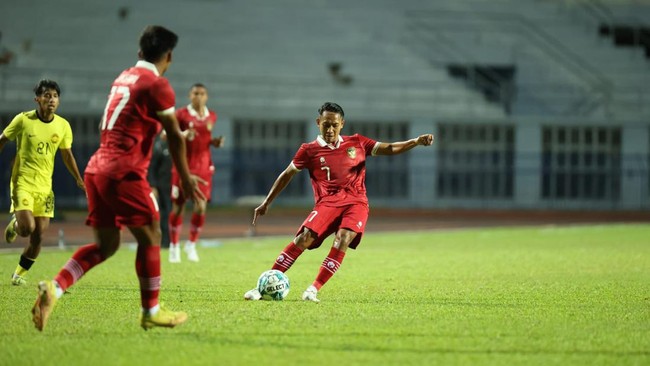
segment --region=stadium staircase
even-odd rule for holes
[[[404,18],[380,7],[367,10],[369,4],[329,6],[324,2],[316,4],[293,1],[269,2],[257,1],[253,3],[189,1],[176,8],[172,18],[167,8],[145,1],[130,5],[128,18],[121,20],[114,16],[116,5],[100,4],[101,9],[86,12],[83,7],[71,9],[50,5],[35,11],[63,15],[73,10],[74,20],[43,25],[52,31],[42,34],[17,21],[19,10],[28,11],[28,6],[19,4],[3,17],[6,31],[30,39],[30,52],[21,52],[17,64],[3,70],[0,85],[0,98],[3,106],[14,106],[18,103],[30,104],[29,88],[37,78],[47,76],[60,81],[65,91],[66,109],[100,111],[104,104],[109,84],[116,72],[132,64],[136,51],[135,42],[143,24],[157,22],[166,24],[181,35],[174,64],[168,76],[178,91],[199,80],[209,86],[222,114],[244,116],[261,116],[269,112],[279,115],[312,115],[314,107],[326,100],[340,100],[350,114],[362,114],[366,117],[411,118],[422,116],[481,116],[499,118],[505,116],[502,108],[486,101],[480,93],[454,81],[443,68],[432,67],[427,61],[405,48],[398,37]]]
[[[638,116],[650,114],[650,94],[642,90],[649,80],[648,62],[640,48],[621,49],[606,41],[598,33],[599,25],[616,23],[617,16],[608,4],[599,3],[599,9],[609,15],[594,14],[592,1],[514,0],[481,1],[433,2],[429,8],[407,13],[410,18],[407,41],[412,48],[438,65],[464,66],[466,72],[462,74],[465,83],[479,89],[485,87],[485,79],[499,89],[492,94],[502,95],[501,102],[512,104],[513,114],[579,116],[602,118]],[[512,68],[515,81],[497,71]]]
[[[341,101],[351,113],[380,118],[435,116],[498,119],[508,114],[604,117],[650,114],[650,94],[645,89],[650,77],[642,48],[622,49],[598,33],[601,24],[615,24],[618,16],[612,4],[598,4],[599,12],[579,1],[529,0],[476,0],[419,2],[386,0],[347,2],[341,0],[309,2],[291,0],[238,2],[197,0],[164,4],[147,0],[121,7],[106,1],[90,9],[80,0],[60,4],[46,3],[37,9],[26,2],[14,4],[0,15],[6,42],[20,46],[16,63],[0,69],[0,106],[13,110],[19,105],[32,106],[28,90],[40,76],[56,79],[64,86],[67,111],[101,112],[111,81],[121,69],[133,64],[137,48],[135,43],[144,23],[163,23],[181,34],[174,65],[168,76],[179,93],[197,80],[208,84],[222,114],[255,117],[270,112],[292,116],[312,113],[315,106],[328,99]],[[41,27],[33,27],[22,20],[25,13],[42,20]]]

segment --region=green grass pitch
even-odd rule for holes
[[[321,304],[301,302],[300,295],[313,279],[329,248],[306,252],[289,272],[291,292],[283,302],[246,302],[241,295],[255,284],[258,275],[268,268],[290,237],[224,241],[221,247],[200,249],[201,263],[167,264],[164,250],[162,300],[171,309],[188,311],[190,320],[177,328],[144,331],[138,326],[139,298],[133,251],[125,248],[105,263],[91,271],[60,300],[43,334],[33,328],[30,311],[36,296],[35,286],[38,279],[51,278],[71,255],[69,251],[44,251],[29,275],[28,287],[12,287],[9,278],[17,263],[19,253],[0,253],[0,365],[192,365],[196,364],[357,365],[387,364],[404,365],[492,364],[501,365],[650,365],[650,225],[608,225],[598,226],[503,228],[386,234],[368,233],[358,251],[349,251],[340,270],[320,292]]]

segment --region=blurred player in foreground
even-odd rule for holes
[[[172,52],[176,45],[178,38],[176,34],[160,26],[147,26],[139,39],[139,60],[134,67],[124,70],[113,83],[103,117],[100,124],[100,147],[91,158],[85,171],[89,213],[86,222],[93,230],[96,242],[79,248],[52,281],[43,281],[39,283],[37,300],[32,310],[33,321],[37,329],[43,330],[58,299],[71,286],[92,268],[113,255],[119,247],[121,226],[127,226],[138,243],[135,265],[140,284],[141,307],[140,324],[145,330],[154,327],[173,327],[184,322],[188,318],[185,312],[174,312],[160,306],[158,299],[161,281],[160,260],[160,228],[157,202],[146,178],[155,136],[161,131],[160,123],[165,130],[172,158],[178,169],[184,189],[194,201],[200,202],[203,198],[198,185],[199,178],[190,175],[185,156],[185,144],[174,113],[175,94],[167,79],[161,76],[167,71],[172,61]]]
[[[18,236],[29,237],[11,281],[13,285],[26,285],[25,276],[34,263],[40,252],[44,233],[54,215],[54,194],[52,188],[52,177],[54,169],[54,161],[57,150],[61,152],[62,159],[66,167],[75,180],[79,188],[85,190],[84,182],[79,172],[71,147],[73,140],[72,130],[67,120],[55,114],[60,102],[60,87],[55,81],[43,79],[33,88],[38,109],[17,114],[0,136],[0,152],[9,140],[16,140],[17,152],[10,182],[12,218],[5,229],[5,241],[12,244]]]
[[[186,243],[184,249],[190,262],[198,262],[199,258],[196,248],[196,244],[205,221],[206,206],[211,197],[212,183],[212,178],[215,169],[211,160],[210,146],[217,148],[222,147],[224,142],[223,137],[212,137],[212,132],[217,120],[217,114],[207,108],[208,93],[207,88],[202,84],[198,83],[191,86],[189,94],[190,104],[177,110],[176,114],[180,127],[184,134],[187,148],[187,157],[189,168],[191,173],[200,177],[208,183],[200,186],[206,200],[199,203],[194,203],[192,215],[189,239]],[[182,189],[178,173],[175,167],[172,167],[172,188],[171,192],[172,208],[169,217],[170,240],[169,257],[169,263],[181,263],[181,254],[179,240],[183,219],[185,203],[188,198]]]
[[[308,169],[314,193],[315,206],[303,223],[292,242],[287,245],[277,258],[272,268],[284,272],[289,269],[305,249],[317,249],[329,235],[336,234],[329,253],[323,262],[313,283],[303,292],[302,299],[308,301],[319,302],[317,295],[322,286],[333,276],[340,266],[348,248],[356,249],[364,232],[369,211],[365,185],[365,158],[370,155],[394,155],[406,152],[419,145],[428,146],[433,143],[433,134],[427,134],[405,141],[388,143],[376,141],[361,135],[341,136],[340,133],[345,123],[343,109],[336,103],[327,102],[321,106],[316,120],[320,133],[316,140],[301,145],[288,167],[279,175],[262,204],[254,210],[253,226],[259,217],[265,214],[273,201],[290,182],[295,174],[303,169]],[[261,295],[257,288],[244,293],[245,300],[260,300]]]

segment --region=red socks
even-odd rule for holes
[[[64,291],[78,281],[85,273],[98,264],[104,261],[98,246],[94,244],[88,244],[77,249],[77,250],[55,277],[55,281],[59,284],[60,288]]]
[[[191,224],[189,237],[189,241],[193,243],[196,243],[198,239],[200,233],[205,221],[205,215],[200,215],[196,213],[193,213],[191,217]]]
[[[272,268],[272,269],[281,271],[282,272],[286,272],[292,265],[299,256],[303,253],[303,249],[300,248],[292,242],[286,246],[277,258]]]
[[[157,305],[159,295],[161,279],[160,250],[160,246],[142,245],[138,245],[135,265],[140,284],[141,302],[143,309],[150,309]]]
[[[172,211],[169,215],[169,230],[170,242],[174,244],[178,244],[181,231],[182,227],[182,216],[174,214]]]
[[[170,242],[173,244],[179,244],[180,236],[182,228],[182,222],[183,218],[181,215],[177,215],[173,213],[170,213],[169,218],[169,224]],[[191,217],[191,223],[189,237],[189,242],[195,243],[198,239],[203,226],[205,222],[205,214],[200,215],[195,213],[193,213]]]
[[[312,285],[318,290],[330,279],[339,268],[344,258],[346,253],[336,248],[332,247],[328,255],[323,262],[316,278]]]
[[[345,256],[345,252],[335,248],[331,248],[330,252],[323,262],[313,285],[318,290],[330,279],[339,268]],[[303,250],[291,242],[284,249],[277,258],[272,268],[282,272],[286,272],[303,252]]]
[[[143,309],[148,309],[152,308],[158,304],[158,300],[160,285],[160,246],[147,246],[139,245],[137,250],[136,259],[136,269],[140,282],[140,286],[142,305]],[[64,291],[75,283],[87,272],[95,266],[104,261],[98,246],[95,244],[89,244],[79,248],[55,277],[54,280],[59,284],[60,288]]]

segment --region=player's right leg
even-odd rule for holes
[[[38,286],[38,296],[32,310],[32,318],[36,328],[40,331],[42,331],[46,325],[54,306],[63,293],[60,289],[56,287],[54,281],[41,281]]]
[[[78,248],[73,255],[66,263],[52,281],[41,281],[39,284],[39,295],[32,310],[33,322],[38,330],[43,330],[58,298],[60,298],[66,290],[74,284],[91,269],[101,263],[106,259],[113,255],[119,246],[120,236],[120,232],[118,228],[103,228],[101,229],[93,228],[97,244],[88,244]]]

